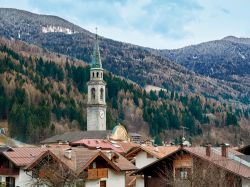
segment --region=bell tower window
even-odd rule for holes
[[[97,72],[97,78],[99,78],[99,72]]]
[[[102,87],[100,90],[100,100],[103,100],[104,95],[104,91]]]
[[[92,77],[94,77],[94,72],[92,72]]]
[[[95,100],[95,88],[91,88],[91,100]]]

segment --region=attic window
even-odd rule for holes
[[[175,171],[175,175],[176,179],[185,180],[187,180],[190,176],[191,172],[191,168],[176,168]]]

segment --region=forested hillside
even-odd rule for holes
[[[246,47],[238,46],[240,53],[246,57],[245,63],[234,63],[230,65],[226,63],[221,64],[221,62],[227,62],[224,57],[233,56],[233,60],[239,61],[240,57],[239,54],[235,54],[234,45],[229,48],[233,54],[221,53],[228,50],[227,45],[221,44],[219,50],[215,50],[217,55],[213,55],[213,47],[199,50],[195,46],[190,55],[184,56],[185,62],[178,64],[177,59],[182,59],[183,56],[179,57],[172,50],[170,55],[167,55],[168,50],[163,51],[151,49],[100,37],[99,40],[101,54],[104,68],[116,75],[122,76],[135,82],[141,86],[152,85],[174,91],[186,93],[196,93],[238,106],[246,105],[250,102],[248,100],[250,87],[249,76],[245,76],[249,71],[242,67],[246,65],[248,55]],[[54,52],[66,55],[83,60],[87,63],[91,63],[92,45],[94,41],[94,35],[84,29],[56,16],[40,15],[16,9],[0,8],[0,35],[10,39],[15,39],[25,41],[47,49]],[[244,72],[244,77],[232,76],[228,79],[221,80],[220,76],[214,76],[206,77],[207,73],[212,71],[211,67],[216,75],[226,75],[232,70],[240,69]],[[195,67],[190,63],[191,61],[198,62]],[[213,63],[203,64],[209,60]],[[219,74],[222,69],[224,74]],[[204,55],[200,56],[204,50]]]
[[[8,120],[10,136],[26,142],[37,142],[53,134],[74,129],[86,130],[86,98],[87,86],[86,84],[89,79],[89,66],[83,63],[65,56],[53,54],[35,46],[26,44],[24,42],[1,39],[0,43],[0,120]],[[106,71],[104,78],[107,83],[107,101],[108,105],[107,114],[107,123],[108,129],[112,129],[113,126],[120,122],[126,126],[130,132],[139,132],[145,135],[150,135],[158,140],[167,138],[178,140],[177,134],[170,136],[166,136],[167,133],[175,131],[180,132],[181,126],[187,127],[188,136],[196,137],[198,136],[202,138],[207,132],[203,130],[208,126],[220,128],[229,126],[233,126],[239,128],[240,120],[249,118],[249,111],[243,110],[235,110],[213,99],[207,99],[202,96],[194,94],[186,95],[167,90],[157,92],[151,91],[148,93],[138,85],[122,78],[115,76]],[[216,141],[220,141],[219,137],[213,137]],[[233,142],[233,139],[227,140]]]
[[[233,88],[239,91],[238,96],[237,96],[240,102],[246,105],[250,104],[250,52],[249,54],[250,49],[249,38],[237,38],[232,36],[230,37],[226,37],[220,40],[211,41],[203,43],[197,45],[193,45],[178,49],[172,50],[166,50],[154,51],[158,54],[161,54],[162,57],[175,62],[179,64],[184,66],[190,70],[192,70],[198,74],[230,82]],[[233,99],[228,95],[224,95],[223,93],[219,93],[223,98],[228,99]]]

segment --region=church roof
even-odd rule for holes
[[[92,60],[91,64],[91,68],[102,68],[102,66],[99,47],[98,41],[98,37],[96,33],[95,44],[93,52]]]
[[[42,144],[57,143],[61,141],[62,142],[71,142],[83,139],[104,139],[112,132],[109,130],[105,130],[107,131],[80,131],[68,132],[60,135],[56,135],[46,139],[41,142]]]

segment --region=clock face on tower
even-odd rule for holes
[[[104,111],[102,110],[100,110],[99,113],[101,119],[105,118],[104,117]]]

